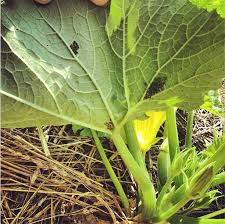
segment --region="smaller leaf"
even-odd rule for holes
[[[85,127],[75,124],[73,124],[72,127],[73,132],[76,133],[79,131],[80,131]]]
[[[85,137],[92,137],[92,134],[90,129],[76,124],[73,124],[72,127],[73,132],[75,133],[79,133],[80,136]],[[108,137],[110,136],[105,133],[101,132],[98,131],[97,133],[98,137]]]
[[[200,107],[203,109],[215,115],[221,117],[225,117],[224,110],[223,106],[219,98],[219,94],[218,91],[216,91],[210,90],[204,97],[204,104]]]
[[[225,133],[221,136],[219,138],[218,133],[215,133],[214,135],[214,139],[212,144],[207,147],[203,152],[202,150],[203,155],[205,155],[209,158],[213,156],[217,151],[221,145],[225,142]]]

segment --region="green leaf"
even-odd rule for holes
[[[2,127],[22,127],[49,124],[60,124],[73,123],[110,134],[112,129],[123,125],[127,120],[144,115],[149,110],[162,110],[170,106],[176,106],[188,110],[195,109],[201,105],[205,91],[212,89],[218,89],[225,72],[224,64],[225,56],[224,52],[225,44],[225,22],[215,13],[210,14],[195,7],[188,0],[166,1],[143,0],[139,10],[138,19],[130,20],[138,24],[131,45],[135,47],[135,51],[126,47],[128,34],[126,18],[121,23],[119,29],[109,37],[105,31],[106,18],[108,17],[108,11],[94,6],[87,1],[79,0],[55,1],[44,7],[36,4],[31,1],[20,1],[12,0],[9,5],[2,6],[2,36],[4,40],[2,63]],[[125,15],[129,17],[129,9]]]
[[[41,80],[37,78],[36,74],[31,71],[17,56],[12,53],[4,41],[1,41],[2,47],[2,57],[1,90],[2,94],[1,99],[1,110],[2,126],[9,127],[26,127],[35,126],[67,124],[68,122],[62,119],[64,115],[60,116],[56,113],[57,109],[54,98],[48,90],[45,84]],[[35,100],[35,95],[37,96]],[[36,101],[34,105],[34,100]]]
[[[214,136],[213,143],[209,145],[206,149],[202,151],[202,154],[208,156],[206,157],[210,158],[216,154],[217,150],[219,150],[221,146],[225,143],[225,134],[224,132],[222,136],[217,135],[219,134],[217,133],[215,133]]]
[[[211,10],[216,10],[219,15],[223,18],[225,18],[225,1],[223,0],[190,0],[191,2],[200,8],[206,9],[209,12],[213,11]]]
[[[204,97],[204,104],[200,107],[205,110],[206,110],[211,113],[215,115],[221,117],[225,117],[224,110],[223,106],[219,98],[219,94],[218,91],[214,91],[210,90]]]
[[[72,127],[73,132],[75,133],[79,132],[80,136],[85,137],[91,137],[93,136],[91,130],[88,128],[86,128],[82,126],[75,124],[73,124]],[[110,136],[103,132],[98,132],[100,131],[96,132],[98,137],[100,138],[103,137],[107,137],[107,138]]]

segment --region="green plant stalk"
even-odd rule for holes
[[[211,213],[200,217],[202,219],[209,219],[222,214],[225,214],[225,208],[221,209],[217,211]]]
[[[133,125],[133,121],[129,121],[125,124],[124,129],[126,134],[128,146],[129,150],[134,158],[136,160],[140,167],[143,167],[141,168],[146,169],[145,160],[145,156],[143,156],[137,137],[136,132]]]
[[[145,161],[145,153],[143,154],[140,147],[137,136],[136,132],[133,125],[133,121],[128,121],[124,126],[124,128],[128,145],[129,150],[136,161],[141,168],[142,169],[147,171]],[[143,195],[140,188],[138,188],[138,199],[139,201],[143,201]],[[142,211],[142,206],[139,206],[138,210]]]
[[[114,131],[111,137],[120,155],[128,169],[133,176],[136,182],[137,182],[143,196],[143,201],[142,212],[146,220],[151,220],[151,219],[154,215],[156,207],[156,195],[153,184],[152,183],[146,170],[142,169],[135,160],[134,158],[128,149],[122,138],[117,130],[114,130]]]
[[[37,128],[39,137],[40,138],[42,147],[46,156],[49,157],[50,155],[50,153],[47,142],[46,143],[46,139],[42,129],[39,125]]]
[[[129,201],[124,191],[122,186],[117,177],[108,159],[105,153],[105,151],[97,135],[96,131],[90,129],[93,137],[95,141],[96,145],[97,148],[103,162],[110,177],[117,191],[124,206],[128,215],[130,214],[130,210]]]
[[[194,111],[190,111],[189,113],[188,111],[187,124],[186,130],[185,143],[185,149],[191,148],[192,146],[192,141],[193,129],[193,125]]]
[[[214,178],[213,183],[212,181],[211,187],[215,187],[215,186],[225,183],[225,172],[223,172],[221,173],[216,175]]]
[[[171,162],[171,164],[173,160],[179,149],[179,143],[177,127],[176,122],[176,109],[174,107],[170,107],[166,112],[166,123],[168,139],[169,145],[169,149]]]

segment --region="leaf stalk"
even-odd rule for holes
[[[112,139],[120,155],[128,169],[130,171],[138,185],[139,186],[143,196],[143,207],[142,205],[143,210],[142,211],[144,216],[146,220],[150,220],[153,216],[155,212],[156,206],[156,194],[154,188],[154,187],[146,170],[143,170],[135,160],[134,158],[128,149],[121,136],[117,131],[115,129],[112,135]]]
[[[97,135],[96,131],[91,129],[91,132],[93,137],[96,144],[96,146],[103,162],[110,177],[117,191],[124,206],[127,214],[130,215],[130,210],[129,201],[124,191],[122,186],[117,177],[106,155],[105,151],[102,145],[98,136]]]

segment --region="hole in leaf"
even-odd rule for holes
[[[76,56],[78,54],[79,46],[77,42],[76,41],[72,41],[74,42],[70,45],[70,47]]]

